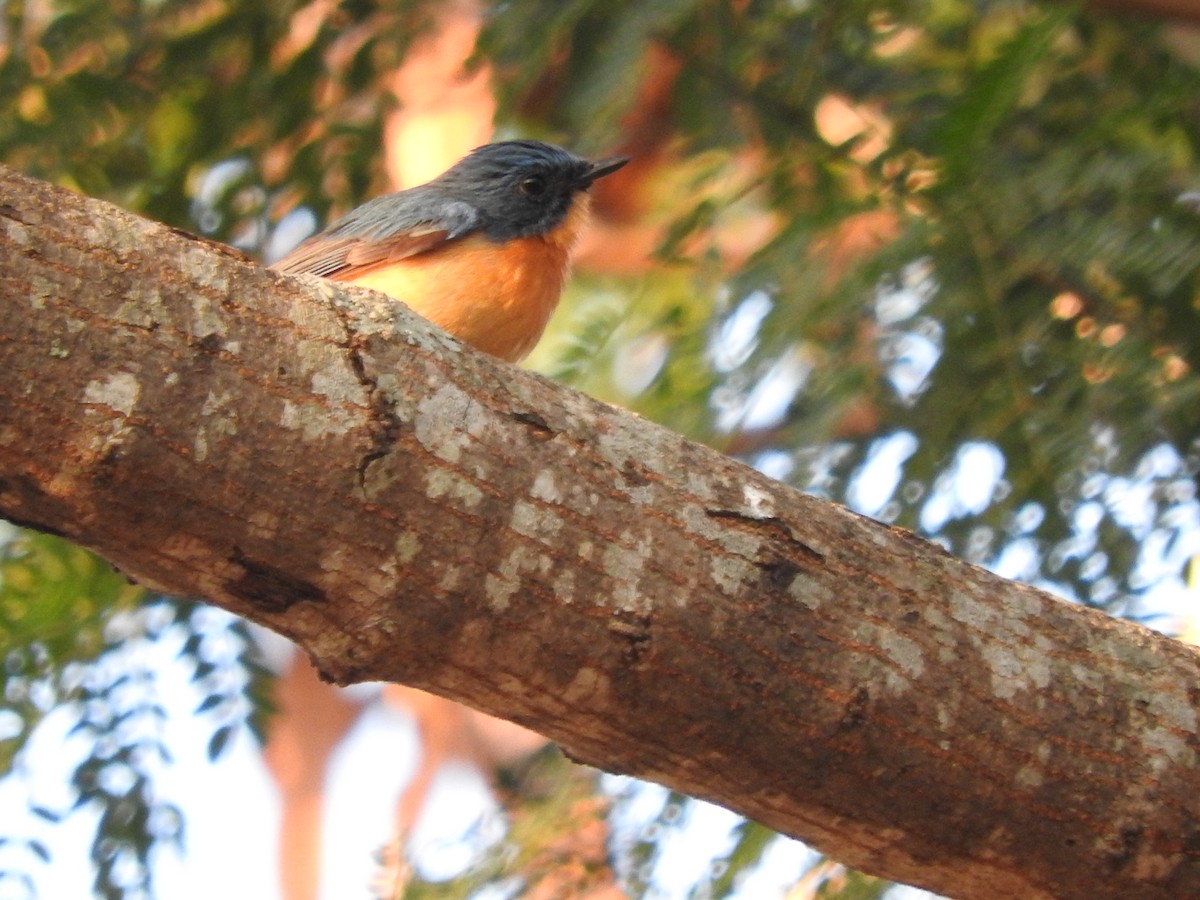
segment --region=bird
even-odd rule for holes
[[[280,273],[309,274],[373,288],[403,303],[466,344],[512,363],[523,359],[537,344],[557,304],[570,272],[571,256],[589,215],[591,184],[623,167],[630,159],[619,155],[590,161],[555,145],[530,139],[489,143],[476,148],[432,181],[367,201],[300,245],[271,266]]]

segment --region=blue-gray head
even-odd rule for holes
[[[617,170],[628,162],[628,157],[615,157],[592,161],[578,157],[557,146],[530,140],[520,140],[487,144],[476,149],[428,185],[447,199],[472,205],[479,213],[478,230],[490,239],[496,241],[550,232],[564,221],[576,196],[589,188],[594,181]]]

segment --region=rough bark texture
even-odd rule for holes
[[[334,682],[380,679],[416,685],[537,729],[596,767],[639,775],[728,806],[862,869],[963,898],[1175,898],[1200,896],[1200,776],[1197,772],[1198,659],[1191,648],[960,563],[930,544],[784,486],[646,421],[465,349],[382,296],[308,279],[286,279],[205,242],[0,169],[0,515],[90,545],[132,576],[160,590],[201,596],[296,639]]]

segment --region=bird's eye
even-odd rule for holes
[[[519,186],[520,191],[528,196],[535,197],[542,195],[545,191],[547,186],[545,178],[540,175],[533,175],[522,180]]]

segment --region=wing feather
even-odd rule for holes
[[[323,232],[309,238],[271,266],[278,271],[294,274],[310,274],[343,280],[353,280],[355,276],[375,268],[429,251],[449,241],[470,233],[480,226],[479,212],[469,204],[439,197],[424,186],[372,200],[353,211]]]

